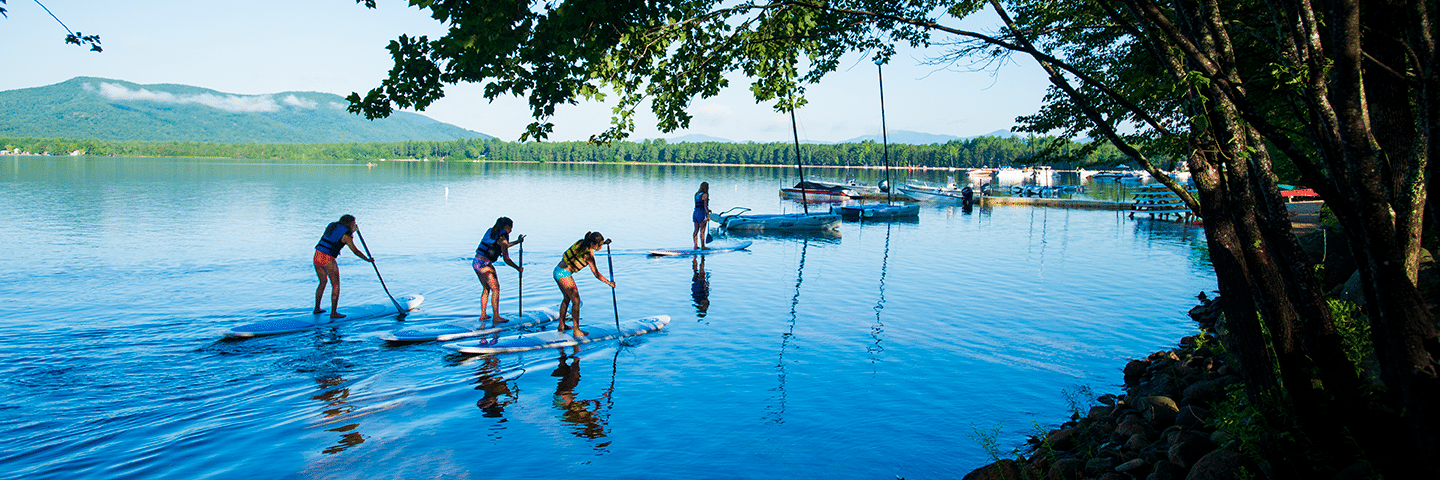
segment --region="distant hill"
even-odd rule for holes
[[[682,136],[666,139],[666,143],[704,143],[708,142],[725,143],[737,143],[727,139],[700,134],[688,134]]]
[[[902,130],[887,132],[888,142],[894,144],[912,144],[917,145],[940,144],[955,140],[967,140],[979,137],[991,137],[1006,138],[1016,136],[1013,132],[1006,130],[999,130],[987,134],[968,137],[961,137],[950,135],[934,134]],[[838,143],[860,143],[867,140],[878,143],[882,141],[880,135],[870,135],[852,138]]]
[[[54,85],[0,92],[0,137],[34,137],[113,140],[182,141],[229,143],[310,143],[389,142],[412,140],[448,140],[492,137],[412,113],[396,111],[390,118],[372,121],[345,111],[348,104],[341,95],[313,92],[285,92],[262,95],[236,95],[192,86],[168,84],[142,85],[124,81],[89,77],[79,77]]]

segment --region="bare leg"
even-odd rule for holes
[[[697,250],[701,248],[703,244],[703,236],[702,232],[706,223],[702,222],[694,222],[694,230],[692,233],[692,246]]]
[[[578,321],[580,314],[580,299],[577,287],[573,278],[566,277],[557,280],[557,284],[560,288],[564,297],[561,307],[561,316],[560,331],[566,330],[564,317],[565,308],[568,304],[571,310],[571,322],[575,335],[578,336],[588,334],[579,328]]]
[[[483,268],[477,273],[484,288],[481,301],[482,311],[482,321],[487,318],[484,312],[488,300],[492,313],[493,323],[502,323],[507,321],[499,315],[499,287],[497,274],[493,266],[488,266]]]
[[[328,275],[321,266],[316,265],[315,268],[318,279],[318,285],[315,296],[316,297],[314,309],[312,313],[317,314],[321,314],[326,312],[321,307],[321,303],[323,299],[323,295],[328,283]]]
[[[338,268],[338,264],[331,264],[329,274],[332,285],[331,298],[331,311],[330,318],[335,319],[343,318],[346,316],[338,312],[338,301],[340,294],[340,281]]]

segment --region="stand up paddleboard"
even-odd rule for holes
[[[475,320],[479,316],[470,316],[470,321],[459,321],[426,325],[418,325],[383,334],[380,339],[390,342],[413,342],[446,341],[501,332],[508,330],[539,325],[551,322],[559,318],[558,303],[555,307],[524,311],[518,318],[514,315],[503,314],[500,316],[508,321],[486,327],[483,322]]]
[[[752,245],[753,241],[743,241],[733,245],[714,246],[707,249],[694,249],[682,250],[678,249],[670,250],[652,250],[647,253],[652,256],[679,256],[702,255],[731,252],[745,249]]]
[[[347,316],[333,320],[328,312],[319,314],[306,314],[264,321],[232,328],[224,333],[226,337],[244,338],[295,332],[357,320],[373,318],[388,315],[398,314],[393,303],[383,303],[340,307],[339,312]],[[396,300],[406,312],[415,310],[424,300],[424,296],[416,294],[397,297]]]
[[[546,348],[567,347],[624,337],[639,335],[659,330],[669,323],[670,318],[667,314],[620,322],[618,331],[614,324],[597,324],[581,326],[589,334],[578,338],[567,332],[560,332],[554,330],[495,338],[472,340],[441,345],[445,348],[468,354],[493,354],[525,351]]]

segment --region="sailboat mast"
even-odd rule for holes
[[[802,201],[802,207],[808,216],[808,200],[805,193],[804,176],[803,168],[800,153],[800,146],[798,138],[798,128],[796,123],[793,102],[792,103],[790,113],[792,124],[792,132],[794,138],[797,163],[797,169],[801,184],[799,189],[801,193]]]
[[[885,115],[883,89],[883,62],[880,60],[876,60],[877,72],[879,79],[880,104],[882,117],[882,152],[885,171],[885,176],[887,199],[887,203],[893,203],[893,197],[891,192],[893,191],[893,183],[890,177],[890,171],[888,161],[888,131],[885,120]]]

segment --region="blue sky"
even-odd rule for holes
[[[381,0],[375,11],[346,0],[211,2],[152,0],[141,2],[81,2],[77,0],[44,0],[45,5],[72,30],[101,36],[105,51],[98,54],[63,42],[65,30],[32,0],[8,0],[8,18],[0,19],[0,42],[5,52],[0,69],[0,90],[45,86],[80,76],[111,78],[145,84],[186,84],[234,94],[258,95],[289,91],[315,91],[343,95],[370,90],[385,77],[391,64],[385,44],[402,34],[440,36],[445,26],[400,0]],[[1015,117],[1036,112],[1047,84],[1042,71],[1026,57],[993,73],[923,65],[923,58],[941,53],[938,47],[927,51],[905,50],[885,67],[886,120],[890,131],[905,130],[944,135],[973,136],[1011,128]],[[809,89],[809,104],[797,113],[802,141],[836,141],[881,133],[876,66],[857,53],[837,71]],[[648,116],[639,117],[634,138],[668,138],[696,134],[742,141],[788,141],[791,137],[789,118],[753,101],[744,78],[735,77],[722,96],[694,102],[692,128],[662,135]],[[509,140],[516,140],[531,119],[523,99],[506,97],[492,103],[483,98],[479,84],[447,87],[447,97],[420,113],[442,121]],[[561,108],[552,120],[557,125],[552,140],[583,140],[607,127],[610,107],[597,102]],[[982,20],[947,24],[982,31],[995,30]]]

